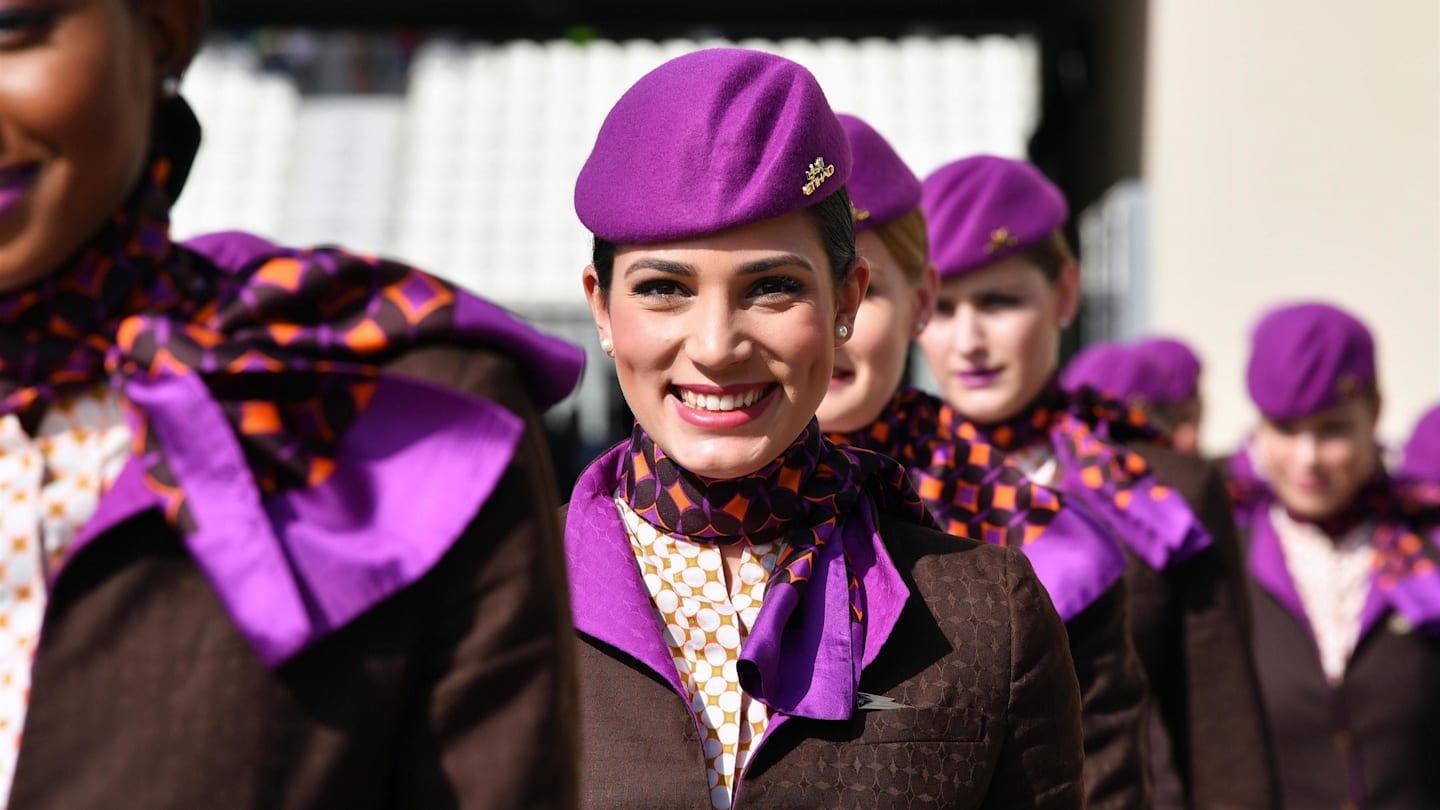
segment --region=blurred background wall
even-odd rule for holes
[[[1151,198],[1153,259],[1148,302],[1153,326],[1186,337],[1205,354],[1206,444],[1213,452],[1234,446],[1254,417],[1243,383],[1249,331],[1262,309],[1279,302],[1309,297],[1335,301],[1362,316],[1376,334],[1385,404],[1381,434],[1393,442],[1404,439],[1423,407],[1440,399],[1440,1],[1413,0],[1355,3],[1342,0],[1151,0],[1142,167]]]

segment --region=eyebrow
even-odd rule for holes
[[[815,268],[808,260],[797,254],[783,254],[751,262],[741,265],[738,271],[739,275],[752,275],[764,273],[783,267],[795,267],[813,273]],[[639,258],[624,271],[626,276],[639,270],[647,269],[684,277],[692,277],[698,274],[697,268],[691,264],[655,258]]]

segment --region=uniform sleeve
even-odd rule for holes
[[[1010,694],[1002,731],[1002,748],[991,786],[983,807],[995,810],[1025,810],[1029,809],[1068,810],[1085,807],[1082,774],[1083,755],[1079,691],[1064,626],[1026,558],[1017,550],[1007,548],[1006,582],[1010,594],[1011,660]]]
[[[1185,680],[1189,687],[1182,706],[1178,696],[1171,696],[1167,714],[1186,733],[1173,733],[1178,761],[1188,767],[1192,807],[1278,807],[1279,802],[1258,683],[1253,666],[1249,632],[1249,616],[1237,537],[1222,479],[1211,469],[1194,507],[1215,541],[1213,547],[1182,564],[1171,577],[1183,624],[1183,655]],[[1202,750],[1191,741],[1205,744]]]
[[[512,463],[491,497],[442,564],[431,584],[426,624],[421,630],[413,696],[396,743],[397,777],[391,804],[398,807],[457,808],[570,808],[578,806],[577,780],[578,738],[572,633],[553,475],[539,421],[509,365],[491,358],[459,356],[451,350],[410,357],[391,368],[488,397],[526,419],[527,428]]]
[[[1147,730],[1146,717],[1147,685],[1143,667],[1133,645],[1128,624],[1125,585],[1123,578],[1065,626],[1080,688],[1084,745],[1084,782],[1088,808],[1120,808],[1140,810],[1151,807],[1146,738]]]

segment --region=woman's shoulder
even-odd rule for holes
[[[1028,560],[1021,551],[952,535],[908,522],[898,516],[881,513],[878,529],[887,553],[897,570],[932,607],[963,604],[962,614],[969,615],[981,610],[1009,611],[1008,596],[1029,584],[1040,585]]]
[[[578,347],[543,333],[505,309],[416,267],[331,246],[298,248],[280,245],[254,234],[237,230],[200,235],[178,244],[181,250],[225,275],[231,288],[242,290],[252,287],[269,302],[265,312],[330,312],[325,318],[344,320],[359,317],[362,309],[378,328],[405,339],[396,339],[374,359],[383,370],[498,402],[520,416],[547,408],[574,390],[583,364],[583,352]],[[348,309],[315,306],[318,298],[349,300]],[[353,296],[356,287],[368,290],[368,295]],[[309,322],[286,326],[316,326]]]
[[[1211,479],[1220,480],[1221,476],[1217,468],[1202,458],[1179,452],[1171,448],[1145,441],[1132,441],[1124,444],[1126,449],[1139,455],[1146,463],[1158,481],[1185,494],[1202,492]]]

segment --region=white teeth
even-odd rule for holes
[[[679,393],[684,404],[691,408],[716,412],[726,412],[749,407],[757,401],[763,393],[763,389],[753,389],[741,395],[730,395],[700,394],[688,389],[680,388]]]

